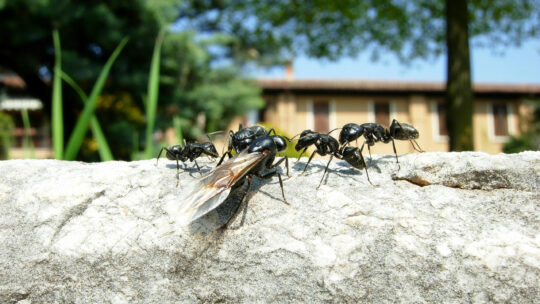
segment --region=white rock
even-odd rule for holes
[[[515,155],[474,153],[424,153],[399,156],[401,168],[398,172],[393,155],[373,156],[369,171],[374,186],[369,183],[363,171],[353,170],[344,162],[333,162],[320,190],[316,189],[327,161],[314,159],[305,175],[299,175],[306,158],[292,167],[290,179],[284,178],[285,193],[290,206],[283,203],[277,178],[260,181],[255,178],[246,200],[226,230],[216,230],[228,220],[242,196],[243,186],[218,208],[185,228],[170,218],[168,210],[182,203],[186,190],[200,176],[188,163],[188,169],[181,169],[177,188],[176,163],[163,161],[156,168],[155,160],[134,162],[110,162],[90,164],[49,160],[16,160],[0,162],[0,303],[42,303],[65,302],[88,303],[195,303],[199,302],[260,303],[272,302],[427,303],[494,302],[537,303],[540,295],[540,152],[527,152]],[[202,161],[206,172],[214,164]]]

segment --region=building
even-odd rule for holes
[[[420,137],[417,141],[425,151],[448,151],[448,133],[446,129],[444,102],[445,96],[445,83],[324,80],[298,80],[286,79],[262,79],[258,82],[263,91],[263,96],[267,103],[266,107],[260,114],[260,119],[294,136],[307,128],[320,132],[327,132],[351,122],[357,123],[376,122],[386,126],[394,119],[414,125],[420,131]],[[475,96],[474,115],[473,121],[475,150],[491,153],[499,153],[510,135],[520,134],[522,118],[533,111],[525,102],[540,96],[540,85],[476,84],[473,88]],[[415,151],[409,142],[396,142],[397,153],[407,153]],[[383,154],[393,153],[391,145],[375,145],[371,152]],[[339,129],[334,134],[338,136]]]
[[[40,158],[51,158],[53,155],[51,147],[50,125],[49,120],[43,111],[43,103],[38,99],[29,96],[26,90],[26,85],[23,79],[13,73],[3,72],[0,69],[0,111],[9,115],[13,119],[15,126],[12,135],[13,141],[9,149],[9,158],[27,158],[31,157]],[[27,135],[31,141],[32,149],[24,148],[25,138]],[[30,124],[28,129],[24,129],[24,116],[27,116]]]
[[[293,136],[306,129],[327,132],[351,122],[357,123],[376,122],[386,126],[394,119],[414,125],[420,131],[420,137],[417,141],[425,151],[448,151],[448,138],[446,128],[444,103],[445,83],[335,80],[295,80],[290,75],[282,79],[260,79],[258,83],[262,90],[267,106],[260,112],[252,112],[244,119],[239,119],[230,124],[232,130],[236,130],[239,122],[248,125],[262,121],[278,128]],[[510,135],[519,135],[526,116],[531,114],[533,110],[525,101],[540,98],[540,85],[488,84],[475,84],[474,89],[475,96],[474,119],[474,132],[475,150],[491,153],[499,153]],[[28,113],[31,123],[30,133],[36,158],[48,158],[53,156],[51,146],[50,123],[43,111],[41,101],[27,96],[24,80],[15,75],[0,72],[0,111],[7,113],[14,118],[16,127],[13,133],[14,143],[10,150],[10,158],[31,157],[22,146],[26,132],[23,126],[22,115],[23,109]],[[409,142],[396,142],[397,153],[413,153],[413,148]],[[393,153],[391,145],[378,144],[372,149],[372,153],[385,154]],[[216,145],[221,146],[224,142],[218,139]],[[332,133],[337,138],[339,130]],[[171,129],[170,138],[175,139]]]

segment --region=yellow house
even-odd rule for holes
[[[320,132],[327,132],[351,122],[355,123],[376,122],[388,127],[393,118],[413,125],[420,131],[420,137],[417,141],[425,151],[448,151],[448,139],[445,121],[446,117],[444,108],[445,84],[441,83],[325,80],[262,79],[257,81],[263,92],[263,97],[267,103],[266,108],[260,112],[258,119],[281,129],[291,135],[295,135],[306,129],[310,129]],[[520,123],[524,115],[532,114],[532,109],[525,104],[526,100],[540,97],[540,85],[488,84],[474,84],[475,104],[473,117],[475,150],[491,153],[499,153],[510,135],[518,135],[520,131]],[[397,153],[409,153],[414,151],[410,142],[396,142]],[[392,153],[392,145],[377,144],[372,150],[373,153],[386,154]],[[332,134],[337,138],[340,130]]]

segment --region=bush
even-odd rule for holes
[[[534,113],[532,117],[522,117],[522,121],[526,121],[526,125],[523,129],[520,136],[517,137],[511,136],[509,141],[504,144],[503,149],[503,153],[518,153],[524,151],[536,151],[540,150],[540,101],[531,101],[530,105],[535,108]]]

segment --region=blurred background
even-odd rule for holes
[[[347,123],[376,122],[388,127],[393,119],[414,125],[420,132],[419,144],[425,151],[455,151],[472,150],[498,153],[540,149],[540,0],[430,0],[337,1],[137,0],[128,1],[64,0],[0,0],[0,159],[27,158],[51,158],[90,161],[146,159],[156,157],[160,147],[186,142],[208,141],[208,133],[221,152],[229,129],[237,131],[239,125],[263,124],[291,137],[306,129],[326,133]],[[414,152],[408,141],[397,144],[398,153]],[[392,153],[392,146],[379,144],[371,152]]]

